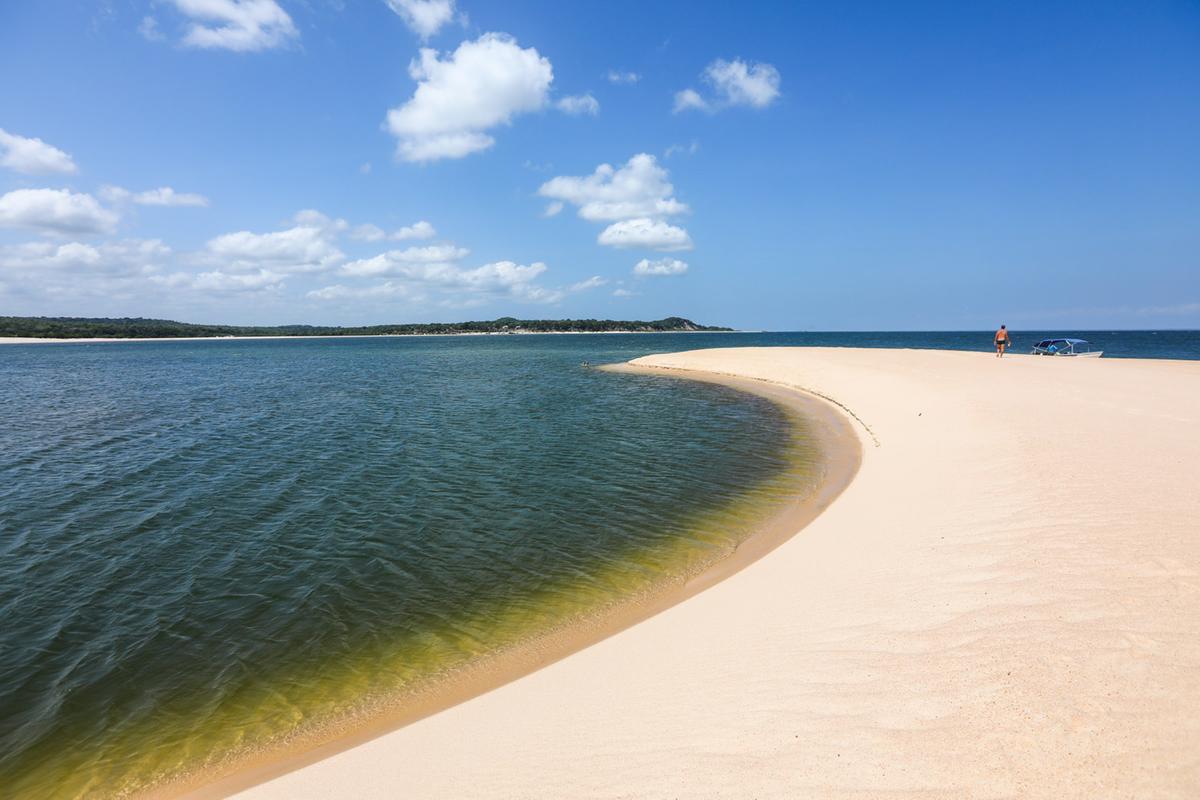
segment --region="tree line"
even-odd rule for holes
[[[20,317],[0,317],[0,336],[40,338],[155,338],[253,336],[331,336],[456,334],[487,333],[632,332],[730,331],[730,328],[700,325],[684,318],[674,317],[651,321],[579,319],[543,320],[522,320],[507,316],[489,321],[473,321],[449,323],[394,324],[350,327],[301,325],[249,326],[193,324],[167,320],[139,318]]]

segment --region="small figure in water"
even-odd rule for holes
[[[1003,355],[1005,350],[1010,344],[1008,333],[1005,325],[1002,324],[996,332],[994,336],[994,342],[996,349],[996,356],[1000,359]]]

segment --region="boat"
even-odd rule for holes
[[[1104,351],[1092,349],[1090,343],[1085,340],[1073,338],[1058,338],[1054,339],[1044,339],[1033,347],[1032,355],[1054,356],[1100,357]]]

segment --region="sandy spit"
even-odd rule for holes
[[[1200,797],[1200,362],[1042,359],[959,352],[796,348],[739,348],[650,356],[640,365],[744,376],[815,393],[851,417],[864,447],[861,468],[850,486],[821,516],[771,554],[687,601],[509,685],[237,795],[246,798],[817,798]]]

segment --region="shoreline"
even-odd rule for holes
[[[851,484],[861,461],[862,442],[850,421],[827,401],[789,388],[754,380],[695,371],[665,370],[627,364],[598,366],[605,372],[656,376],[663,379],[694,380],[722,385],[760,396],[805,419],[820,451],[821,474],[811,492],[790,500],[762,522],[730,553],[683,580],[668,575],[648,595],[625,598],[578,619],[570,619],[530,640],[485,656],[445,676],[437,676],[415,690],[391,699],[361,718],[337,720],[313,734],[304,734],[288,744],[241,757],[227,764],[169,781],[136,796],[152,798],[186,797],[196,800],[231,796],[371,741],[541,670],[683,602],[746,568],[786,542],[817,517]]]
[[[835,503],[766,557],[684,602],[532,674],[421,721],[239,794],[241,800],[313,798],[389,799],[399,793],[426,798],[621,797],[898,798],[1120,796],[1191,797],[1200,793],[1200,554],[1200,498],[1192,486],[1200,468],[1200,362],[1138,359],[1004,359],[973,352],[761,347],[703,350],[638,358],[642,366],[723,373],[827,396],[871,430],[858,473]]]
[[[234,336],[166,337],[113,337],[81,338],[21,337],[0,337],[0,345],[47,344],[98,344],[152,342],[243,341],[266,340],[422,338],[528,336],[551,335],[618,335],[711,334],[753,333],[757,331],[713,331],[691,330],[666,331],[622,330],[605,331],[516,331],[509,333],[475,332],[414,334],[345,334]]]

